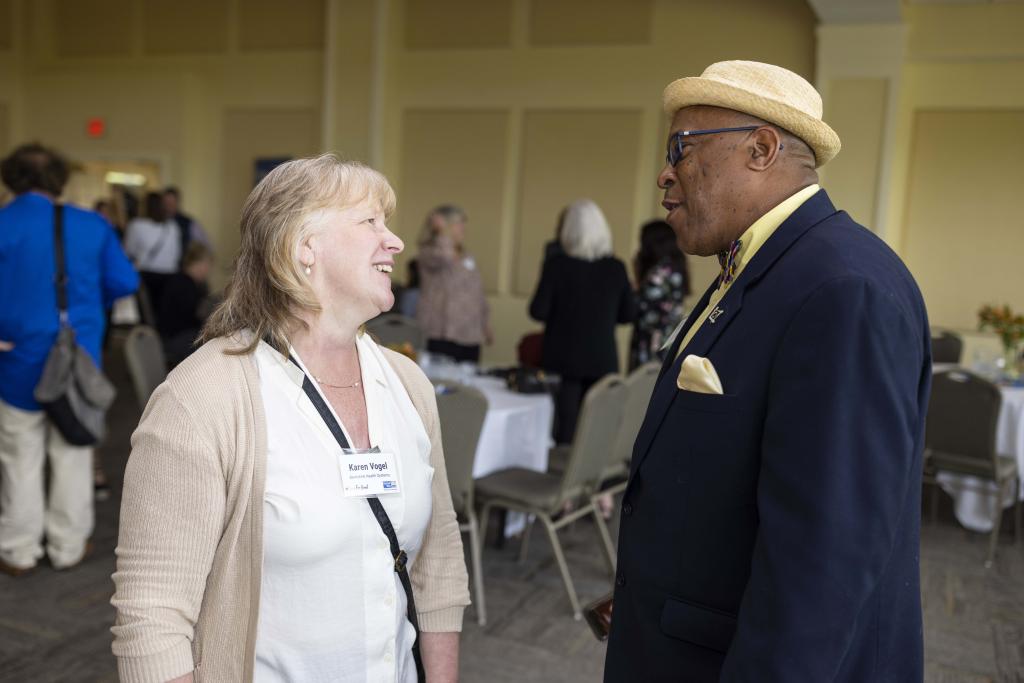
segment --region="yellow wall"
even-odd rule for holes
[[[739,57],[773,62],[814,78],[814,16],[803,0],[734,0],[730,2],[627,0],[503,0],[484,3],[461,0],[394,0],[388,17],[380,166],[396,185],[399,201],[394,226],[412,252],[425,207],[446,201],[470,207],[469,245],[489,269],[486,279],[498,342],[483,355],[487,362],[511,362],[519,336],[540,326],[528,320],[525,309],[537,277],[543,243],[552,237],[558,210],[574,198],[591,197],[604,208],[615,235],[615,253],[628,262],[635,250],[639,224],[662,214],[654,181],[664,155],[667,123],[660,107],[661,90],[674,78],[696,74],[713,61]],[[717,262],[691,258],[697,297],[718,270]],[[460,13],[472,11],[472,21],[459,20]],[[432,128],[436,139],[423,140]]]
[[[518,337],[537,326],[526,319],[526,303],[537,275],[543,242],[550,238],[558,209],[571,200],[588,195],[605,208],[615,235],[615,252],[626,261],[633,255],[639,224],[662,213],[654,183],[663,156],[666,121],[660,109],[660,92],[671,79],[698,73],[712,61],[740,57],[777,63],[814,78],[816,19],[804,0],[733,0],[727,4],[697,0],[306,0],[284,3],[267,0],[0,0],[0,15],[9,15],[15,30],[0,33],[0,123],[0,144],[37,138],[82,161],[149,162],[159,169],[160,181],[182,187],[185,207],[209,228],[226,269],[237,243],[237,219],[256,157],[302,155],[328,149],[378,165],[394,181],[400,202],[394,226],[414,254],[416,234],[428,207],[445,201],[463,204],[471,216],[469,244],[484,269],[499,343],[484,354],[490,362],[511,362]],[[696,297],[718,269],[716,263],[692,259]],[[96,141],[85,136],[85,122],[94,116],[107,120],[107,135]]]
[[[892,169],[892,198],[887,215],[893,229],[888,236],[920,282],[934,326],[969,330],[976,328],[976,311],[983,303],[1008,303],[1017,311],[1024,309],[1024,273],[1018,257],[1024,252],[1024,217],[1018,205],[1024,180],[1020,159],[1024,148],[1015,132],[1024,121],[1024,4],[996,4],[976,5],[910,5],[904,13],[909,29]]]

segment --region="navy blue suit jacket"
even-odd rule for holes
[[[904,264],[880,239],[835,208],[822,190],[799,207],[762,246],[719,303],[720,315],[704,324],[677,359],[680,334],[659,379],[634,448],[631,478],[623,500],[613,617],[605,670],[605,681],[851,682],[910,682],[922,680],[922,628],[919,583],[920,486],[925,415],[931,376],[930,338],[923,298]],[[710,358],[723,384],[724,396],[680,391],[675,385],[682,358],[689,353]],[[714,286],[693,310],[702,312]]]

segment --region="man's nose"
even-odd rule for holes
[[[676,179],[674,170],[670,165],[666,164],[658,175],[657,182],[658,187],[664,190],[669,188],[676,183]]]

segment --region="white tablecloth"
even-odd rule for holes
[[[508,390],[502,380],[489,377],[477,377],[469,380],[469,384],[480,390],[488,400],[488,408],[475,457],[473,472],[474,478],[480,478],[499,470],[511,467],[520,467],[541,472],[547,469],[554,409],[552,398],[546,394],[520,394]]]
[[[938,477],[943,489],[953,497],[955,514],[960,523],[966,528],[981,532],[991,531],[995,514],[995,484],[972,477],[940,472]],[[1024,472],[1024,387],[1001,386],[1002,404],[997,426],[996,448],[1000,455],[1016,457],[1019,472]],[[1007,492],[1004,496],[1004,507],[1010,507],[1016,499]],[[1024,501],[1024,484],[1015,494]],[[982,492],[979,488],[986,489],[988,493]]]

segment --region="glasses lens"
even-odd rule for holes
[[[678,164],[682,156],[681,141],[681,137],[677,134],[670,139],[666,157],[666,163],[673,168]]]

